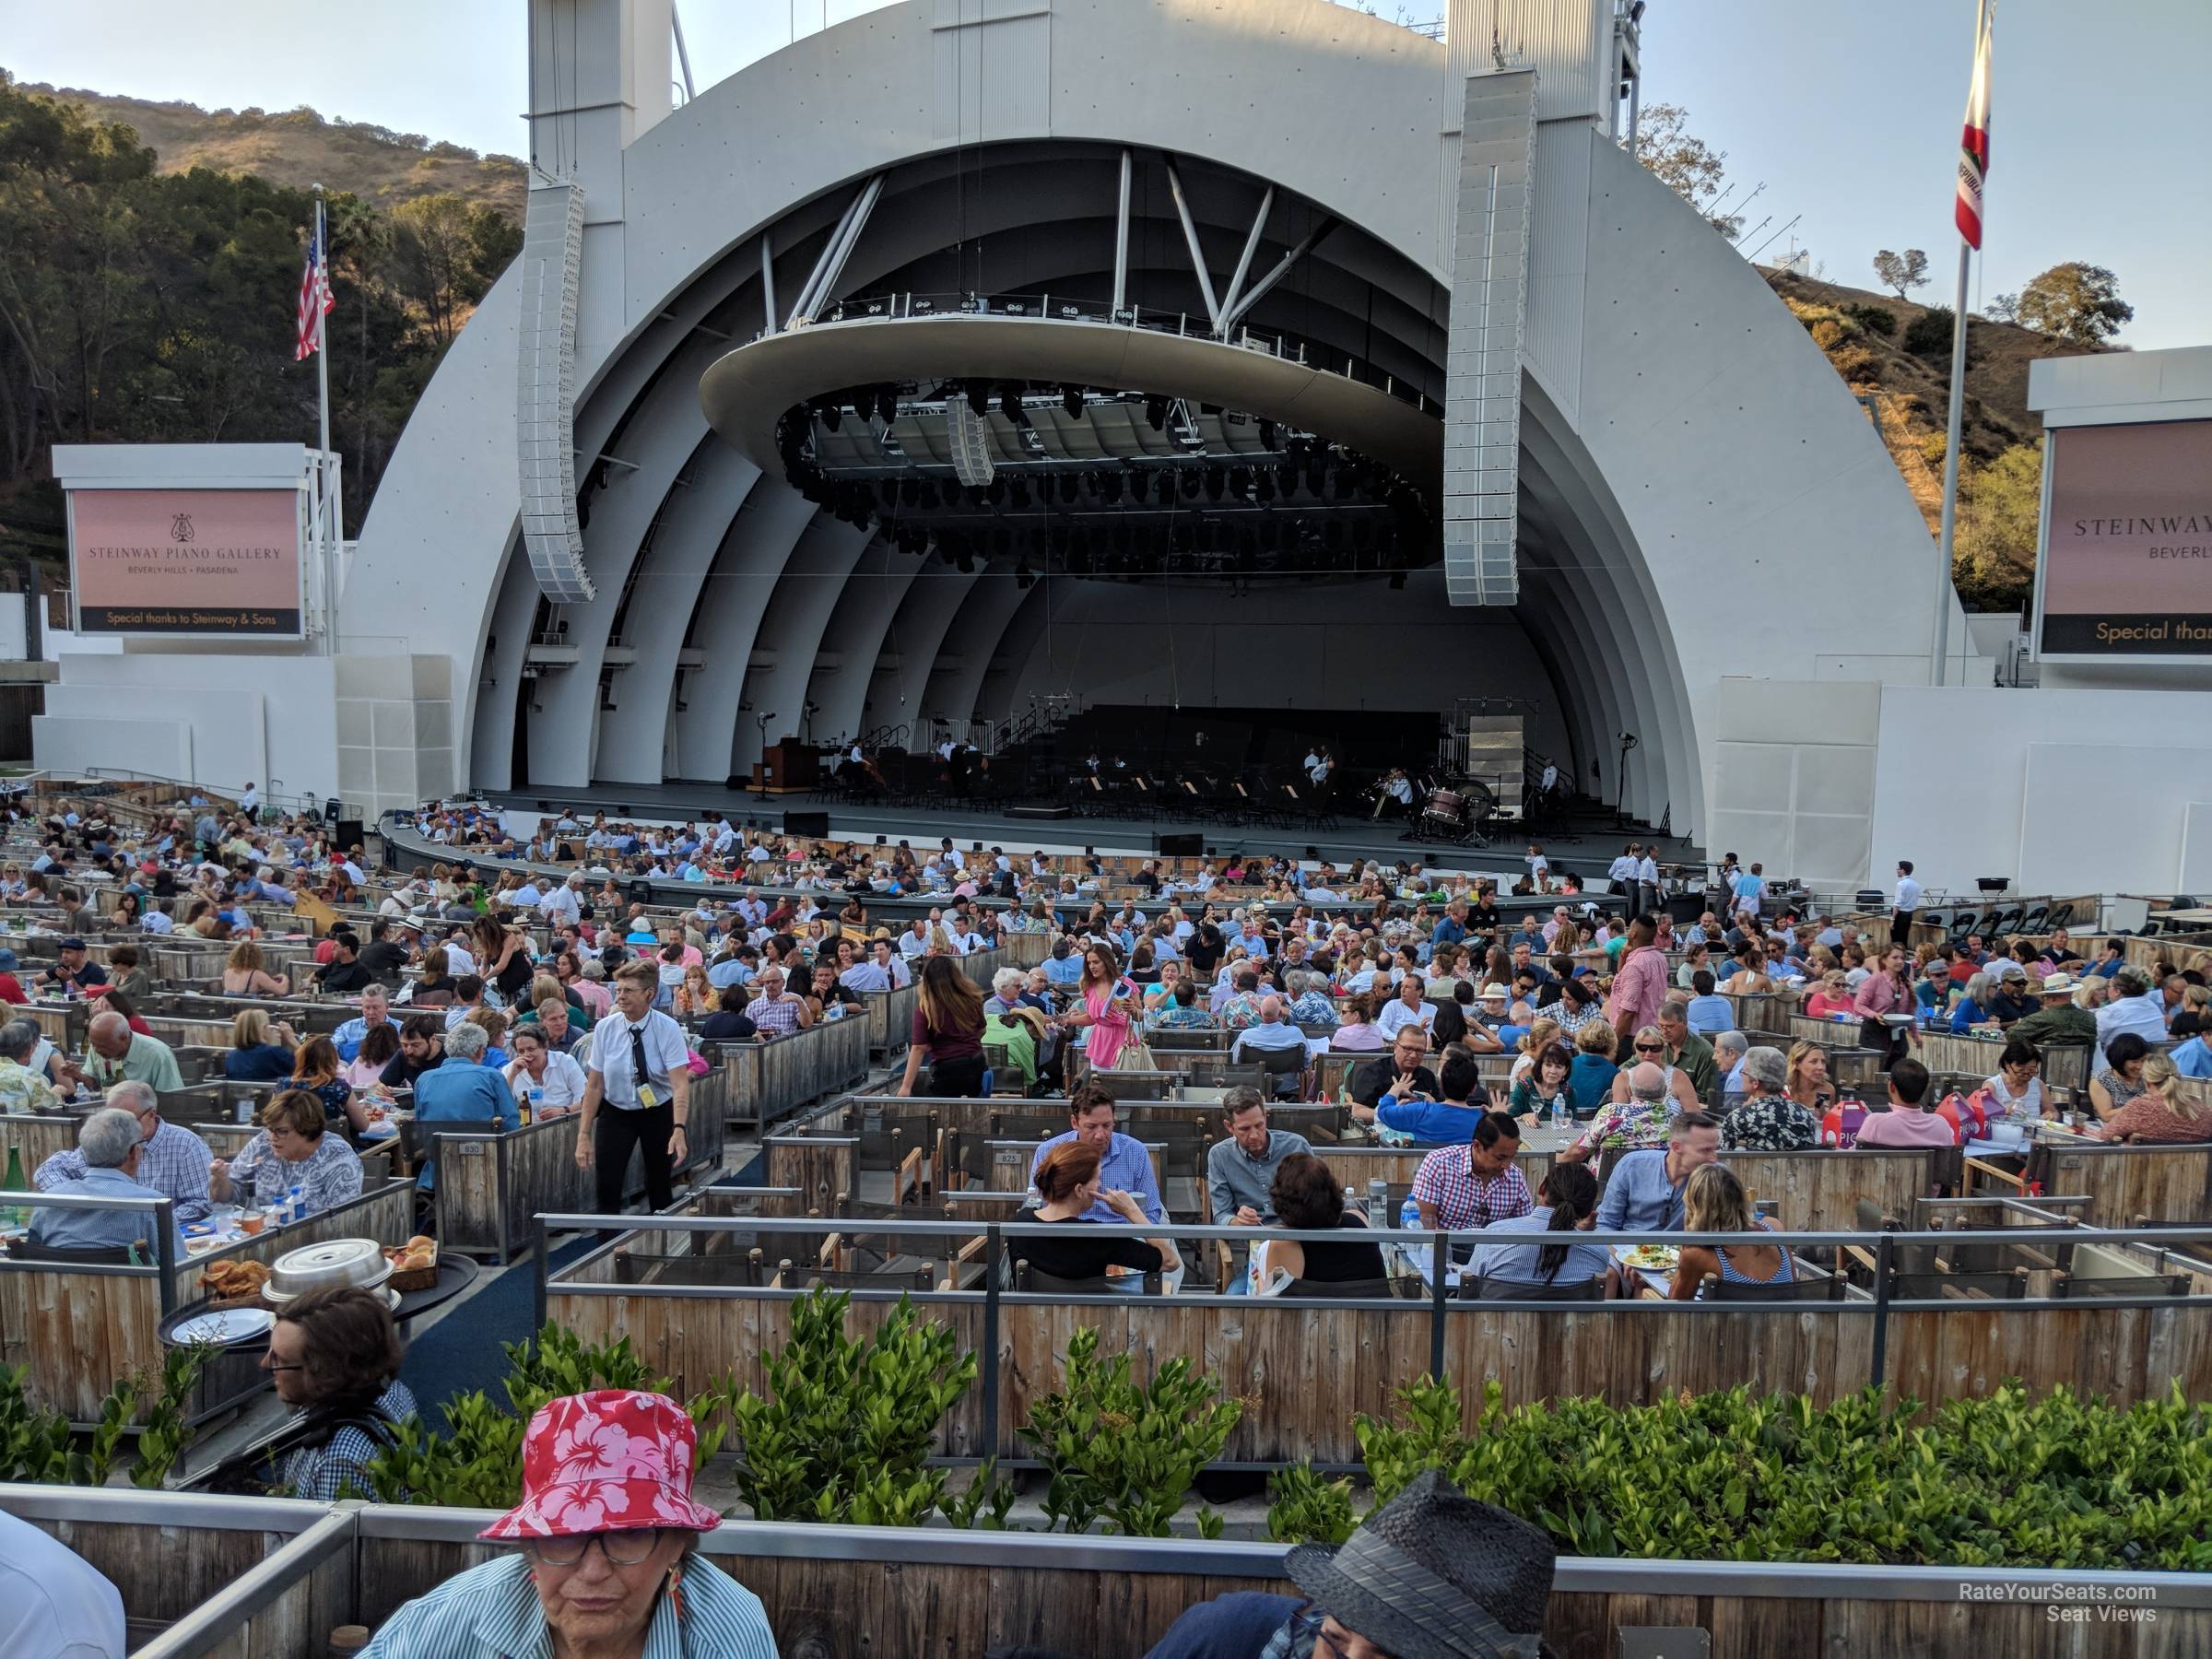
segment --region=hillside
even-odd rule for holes
[[[1903,347],[1909,329],[1930,307],[1880,293],[1766,271],[1770,285],[1805,324],[1853,390],[1873,403],[1887,447],[1933,533],[1939,527],[1944,437],[1948,416],[1949,351],[1920,356]],[[2017,325],[1970,319],[1967,404],[1960,448],[1969,464],[1988,463],[2013,445],[2041,445],[2041,423],[2026,407],[2030,363],[2040,359],[2084,354],[2089,348]],[[1895,319],[1895,332],[1885,334],[1856,320],[1853,308],[1888,312]]]
[[[127,123],[159,156],[159,171],[178,174],[194,167],[256,175],[280,185],[301,190],[319,181],[333,192],[351,192],[384,209],[435,193],[497,207],[518,224],[523,219],[526,186],[524,163],[512,156],[482,156],[462,147],[362,124],[328,119],[309,108],[273,113],[257,110],[208,112],[186,102],[161,102],[26,83],[22,88],[77,104],[99,121]]]

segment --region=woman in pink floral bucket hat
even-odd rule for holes
[[[686,1410],[663,1395],[635,1391],[604,1390],[553,1400],[535,1414],[524,1434],[523,1502],[477,1535],[520,1545],[520,1550],[469,1570],[400,1609],[379,1631],[365,1659],[777,1659],[773,1636],[759,1599],[696,1553],[696,1535],[719,1524],[719,1512],[691,1499],[697,1432]]]

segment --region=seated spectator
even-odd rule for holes
[[[134,1032],[125,1015],[109,1009],[94,1016],[88,1029],[88,1053],[83,1069],[86,1079],[103,1090],[120,1080],[130,1079],[147,1082],[159,1092],[179,1092],[184,1085],[172,1051],[157,1038]]]
[[[1569,1083],[1571,1100],[1577,1117],[1589,1118],[1609,1096],[1619,1067],[1615,1064],[1618,1038],[1613,1027],[1593,1019],[1581,1025],[1574,1032],[1575,1053]]]
[[[1485,1277],[1575,1289],[1592,1278],[1613,1279],[1612,1255],[1605,1247],[1562,1240],[1556,1242],[1508,1242],[1500,1235],[1575,1233],[1594,1227],[1600,1191],[1595,1175],[1583,1163],[1557,1162],[1546,1175],[1539,1190],[1537,1206],[1524,1216],[1499,1219],[1487,1228],[1461,1277],[1461,1296],[1472,1299],[1475,1284]]]
[[[143,1083],[128,1081],[116,1085],[107,1095],[104,1105],[131,1112],[139,1125],[142,1150],[135,1180],[172,1201],[177,1221],[198,1220],[208,1213],[208,1174],[212,1155],[205,1140],[189,1129],[162,1118],[156,1092]],[[85,1159],[76,1150],[53,1153],[33,1173],[33,1183],[41,1190],[50,1190],[54,1182],[81,1177],[88,1171]]]
[[[142,966],[137,947],[126,944],[111,946],[108,955],[109,982],[103,994],[123,995],[135,1001],[142,1001],[155,991],[152,976]]]
[[[2179,1086],[2180,1072],[2170,1054],[2152,1053],[2141,1062],[2142,1092],[2107,1119],[2097,1133],[2101,1139],[2138,1144],[2198,1142],[2212,1139],[2212,1111],[2197,1104]]]
[[[1711,1038],[1730,1029],[1735,1018],[1735,1006],[1728,999],[1716,994],[1715,982],[1711,972],[1701,969],[1692,978],[1693,995],[1686,1006],[1686,1018],[1690,1030],[1702,1037]]]
[[[400,1609],[383,1625],[362,1659],[498,1659],[515,1654],[617,1654],[689,1659],[774,1659],[777,1643],[760,1602],[695,1549],[698,1536],[720,1524],[720,1512],[693,1500],[697,1431],[686,1409],[664,1396],[627,1390],[605,1390],[555,1399],[535,1414],[523,1438],[523,1502],[478,1535],[520,1547],[454,1576]],[[574,1446],[623,1447],[619,1464],[581,1470],[571,1456]]]
[[[261,1128],[241,1151],[227,1159],[215,1159],[210,1167],[210,1195],[218,1203],[236,1203],[244,1207],[262,1207],[285,1202],[290,1186],[302,1186],[307,1215],[318,1214],[359,1197],[364,1178],[359,1159],[342,1135],[326,1133],[327,1122],[321,1101],[302,1091],[288,1090],[278,1093],[260,1109]]]
[[[1650,1064],[1659,1066],[1665,1093],[1678,1110],[1699,1110],[1703,1106],[1688,1066],[1676,1065],[1671,1057],[1674,1053],[1661,1026],[1654,1024],[1636,1030],[1630,1040],[1632,1057],[1618,1068],[1607,1094],[1610,1102],[1625,1103],[1630,1096],[1629,1075],[1638,1065]],[[1712,1051],[1683,1024],[1680,1032],[1686,1043],[1697,1043],[1706,1058]]]
[[[1558,1115],[1573,1115],[1571,1082],[1574,1054],[1566,1043],[1550,1041],[1537,1054],[1531,1069],[1512,1085],[1508,1109],[1522,1123],[1548,1122]]]
[[[44,1074],[33,1064],[43,1041],[40,1028],[29,1018],[14,1018],[0,1027],[0,1112],[21,1113],[50,1112],[58,1108],[61,1100]]]
[[[2176,1045],[2169,1055],[2182,1077],[2195,1078],[2212,1077],[2212,1037],[2200,1034]],[[0,1083],[0,1099],[5,1097],[5,1085]],[[0,1049],[4,1049],[5,1043],[0,1041]]]
[[[109,1106],[91,1112],[77,1128],[77,1153],[82,1171],[37,1183],[49,1195],[157,1200],[164,1195],[138,1179],[144,1149],[141,1125],[131,1111]],[[147,1245],[151,1262],[158,1215],[151,1210],[58,1209],[31,1206],[30,1238],[34,1244],[55,1249],[111,1249]]]
[[[1290,1283],[1335,1284],[1384,1279],[1387,1272],[1380,1248],[1373,1242],[1312,1242],[1291,1240],[1255,1241],[1246,1279],[1262,1295],[1277,1294]],[[1280,1226],[1306,1230],[1368,1230],[1366,1218],[1346,1207],[1342,1189],[1329,1168],[1309,1151],[1296,1151],[1280,1159],[1270,1182],[1268,1208]]]
[[[1370,993],[1359,993],[1350,997],[1346,1004],[1344,1020],[1330,1036],[1330,1052],[1364,1052],[1382,1049],[1390,1045],[1390,1037],[1372,1022],[1376,1001]]]
[[[15,1006],[25,1006],[30,999],[18,977],[19,963],[17,955],[11,948],[0,947],[0,1001]]]
[[[1039,1075],[1039,1055],[1044,1051],[1048,1030],[1046,1018],[1035,1008],[1018,1002],[1004,1013],[986,1014],[982,1041],[987,1050],[994,1045],[1004,1050],[1006,1066],[1020,1078],[1025,1090],[1036,1084]]]
[[[372,984],[362,991],[359,1002],[360,1016],[342,1023],[331,1035],[342,1063],[349,1063],[357,1059],[368,1033],[376,1027],[391,1025],[391,1006],[386,989],[382,984]]]
[[[1996,1072],[1987,1078],[1977,1092],[1986,1121],[2031,1127],[2052,1113],[2054,1105],[2045,1091],[2040,1074],[2043,1057],[2035,1046],[2015,1036],[2006,1041]]]
[[[235,944],[230,951],[221,976],[221,987],[225,995],[285,996],[290,994],[288,979],[268,973],[261,947],[250,938]]]
[[[2092,1072],[2089,1086],[2089,1100],[2099,1120],[2105,1123],[2144,1092],[2143,1064],[2152,1052],[2150,1043],[2132,1030],[2113,1037],[2104,1050],[2104,1065]]]
[[[1995,1025],[1996,1021],[1994,1006],[1995,992],[1994,982],[1989,973],[1978,971],[1968,977],[1964,992],[1951,1011],[1947,1024],[1953,1033],[1963,1033],[1978,1028]]]
[[[333,1127],[350,1137],[367,1126],[366,1108],[355,1100],[354,1091],[342,1077],[335,1045],[327,1036],[312,1036],[298,1047],[287,1088],[309,1092],[321,1102]]]
[[[1818,1119],[1836,1102],[1837,1091],[1830,1082],[1827,1050],[1817,1043],[1801,1041],[1792,1045],[1787,1056],[1787,1078],[1785,1093]]]
[[[1701,1300],[1706,1277],[1712,1275],[1724,1284],[1786,1284],[1794,1282],[1794,1262],[1785,1245],[1752,1243],[1731,1246],[1683,1245],[1669,1290],[1670,1300]],[[1740,1179],[1724,1165],[1714,1163],[1699,1168],[1691,1174],[1685,1194],[1684,1231],[1759,1233],[1774,1230],[1774,1223],[1755,1216]],[[1755,1049],[1752,1053],[1773,1053],[1780,1059],[1779,1051]]]
[[[404,1354],[389,1310],[380,1294],[357,1288],[312,1292],[278,1307],[262,1367],[273,1374],[277,1398],[296,1411],[278,1437],[283,1447],[273,1467],[274,1486],[282,1495],[322,1502],[373,1495],[365,1465],[394,1443],[394,1428],[419,1410],[411,1392],[397,1379]]]
[[[1819,1118],[1787,1094],[1788,1061],[1780,1050],[1762,1045],[1750,1048],[1742,1063],[1747,1087],[1745,1095],[1723,1115],[1723,1144],[1730,1150],[1782,1151],[1809,1148],[1819,1145]]]
[[[367,1090],[382,1083],[384,1072],[401,1051],[400,1027],[388,1021],[369,1028],[358,1048],[355,1058],[341,1067],[340,1077],[357,1091]]]
[[[518,1106],[527,1106],[528,1121],[533,1123],[567,1114],[580,1108],[586,1083],[584,1070],[573,1057],[549,1048],[542,1030],[533,1027],[521,1027],[511,1039],[514,1056],[503,1068],[503,1075]]]
[[[1031,1160],[1030,1193],[1032,1203],[1041,1202],[1036,1177],[1045,1159],[1055,1148],[1079,1140],[1094,1147],[1100,1155],[1100,1181],[1110,1190],[1121,1188],[1135,1198],[1148,1220],[1157,1224],[1164,1220],[1164,1211],[1151,1159],[1143,1143],[1116,1130],[1117,1100],[1104,1086],[1088,1081],[1077,1087],[1069,1100],[1071,1129],[1044,1141]],[[1116,1220],[1118,1212],[1101,1198],[1094,1203],[1088,1218],[1100,1222]]]
[[[1888,1075],[1888,1112],[1869,1113],[1862,1124],[1855,1141],[1858,1147],[1952,1147],[1959,1143],[1953,1124],[1924,1108],[1931,1086],[1930,1074],[1922,1063],[1908,1059],[1890,1066]]]
[[[716,1011],[706,1018],[700,1027],[699,1035],[702,1041],[751,1041],[757,1035],[757,1027],[744,1010],[751,998],[749,986],[732,982],[719,992]]]
[[[1853,1014],[1853,997],[1842,969],[1827,970],[1806,997],[1805,1010],[1808,1017],[1825,1019]],[[1724,1029],[1728,1023],[1726,1005],[1723,1003],[1720,1021],[1713,1029]]]
[[[32,1659],[122,1659],[133,1645],[121,1596],[113,1583],[50,1533],[28,1522],[0,1511],[0,1653]]]
[[[1229,1054],[1233,1064],[1262,1052],[1296,1053],[1302,1057],[1307,1051],[1307,1040],[1297,1025],[1287,1019],[1284,1003],[1278,995],[1269,994],[1259,999],[1257,1021],[1239,1031],[1233,1041]],[[1298,1090],[1303,1065],[1299,1072],[1274,1079],[1278,1089]]]
[[[1724,1109],[1745,1092],[1747,1088],[1741,1063],[1751,1045],[1748,1038],[1742,1032],[1731,1030],[1720,1033],[1712,1039],[1715,1074],[1715,1094]]]
[[[1631,1151],[1621,1156],[1609,1172],[1598,1210],[1597,1231],[1680,1230],[1683,1223],[1683,1191],[1693,1171],[1716,1161],[1721,1147],[1720,1121],[1703,1112],[1677,1113],[1669,1127],[1667,1147]]]
[[[1516,1159],[1521,1147],[1518,1127],[1507,1113],[1485,1112],[1466,1144],[1429,1152],[1418,1169],[1410,1189],[1423,1230],[1441,1228],[1454,1231],[1483,1228],[1500,1218],[1526,1215],[1535,1205]],[[1454,1255],[1463,1258],[1473,1243],[1462,1241],[1454,1243]]]
[[[1259,1226],[1277,1219],[1272,1211],[1273,1178],[1286,1158],[1312,1150],[1305,1135],[1271,1127],[1267,1104],[1258,1088],[1241,1084],[1225,1091],[1221,1106],[1228,1136],[1209,1147],[1206,1162],[1209,1213],[1216,1226]]]
[[[292,1075],[295,1040],[288,1024],[279,1023],[273,1029],[267,1013],[257,1006],[241,1010],[233,1020],[232,1046],[224,1058],[224,1076],[234,1081],[277,1081]]]
[[[418,1081],[415,1090],[416,1122],[420,1125],[440,1122],[478,1123],[495,1122],[502,1132],[522,1126],[515,1095],[496,1071],[483,1063],[488,1041],[483,1027],[465,1021],[445,1033],[445,1063]],[[418,1178],[418,1186],[426,1193],[435,1188],[435,1164],[426,1164]]]
[[[418,1009],[436,1009],[449,1007],[456,999],[456,982],[451,972],[451,958],[445,946],[433,946],[425,952],[420,973],[415,982],[412,994],[408,999],[409,1006]]]
[[[1388,1056],[1361,1065],[1349,1074],[1351,1097],[1355,1106],[1374,1110],[1385,1094],[1402,1101],[1413,1098],[1436,1099],[1441,1088],[1433,1071],[1425,1063],[1430,1041],[1425,1030],[1411,1026],[1394,1036]]]
[[[1456,1051],[1443,1062],[1439,1076],[1439,1100],[1430,1100],[1417,1090],[1403,1098],[1394,1093],[1383,1095],[1372,1110],[1355,1104],[1349,1111],[1356,1121],[1377,1124],[1393,1139],[1440,1146],[1457,1146],[1468,1142],[1491,1102],[1480,1083],[1478,1064],[1462,1049]]]
[[[1080,1230],[1094,1223],[1094,1211],[1103,1206],[1116,1224],[1147,1225],[1154,1219],[1128,1191],[1100,1188],[1100,1157],[1097,1146],[1083,1140],[1065,1140],[1044,1151],[1033,1172],[1036,1201],[1016,1214],[1015,1221],[1061,1223],[1070,1230],[1066,1239],[1016,1236],[1006,1240],[1010,1261],[1028,1261],[1040,1270],[1063,1279],[1088,1280],[1105,1277],[1108,1267],[1116,1265],[1145,1274],[1171,1271],[1181,1263],[1167,1241],[1106,1236],[1082,1237]]]
[[[747,1004],[744,1011],[760,1035],[771,1038],[784,1036],[812,1027],[812,1013],[804,997],[786,990],[784,971],[779,967],[764,967],[751,984],[758,992]]]
[[[445,1027],[441,1014],[433,1013],[410,1015],[401,1029],[399,1053],[386,1067],[380,1081],[388,1089],[412,1088],[422,1076],[442,1065]]]
[[[992,978],[993,994],[984,1001],[983,1009],[986,1017],[1005,1015],[1014,1006],[1027,978],[1020,969],[1006,967],[996,970]]]
[[[1541,1641],[1557,1550],[1545,1533],[1510,1512],[1464,1497],[1441,1473],[1430,1469],[1417,1476],[1394,1500],[1370,1515],[1347,1546],[1304,1545],[1288,1552],[1283,1570],[1308,1600],[1241,1591],[1195,1605],[1180,1616],[1146,1659],[1430,1659],[1548,1653]]]
[[[1666,1069],[1648,1057],[1620,1074],[1625,1098],[1611,1099],[1602,1104],[1574,1142],[1558,1152],[1559,1160],[1580,1163],[1594,1156],[1666,1146],[1672,1121],[1684,1109],[1671,1089]],[[1693,1096],[1687,1111],[1699,1110]]]

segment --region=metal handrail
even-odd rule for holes
[[[1425,392],[1417,386],[1398,387],[1395,377],[1347,355],[1336,368],[1335,355],[1309,358],[1307,342],[1284,335],[1265,336],[1240,324],[1230,337],[1217,336],[1205,317],[1126,305],[1117,311],[1109,303],[1050,293],[990,295],[970,292],[934,293],[904,292],[856,296],[836,302],[826,314],[800,326],[804,328],[930,319],[994,317],[1071,325],[1123,326],[1182,337],[1206,339],[1336,376],[1380,392],[1425,413],[1442,414],[1441,406],[1430,412]],[[755,343],[788,330],[761,328],[752,335]]]

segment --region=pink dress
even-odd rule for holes
[[[1088,985],[1082,991],[1086,1008],[1094,1022],[1087,1029],[1086,1052],[1091,1068],[1098,1070],[1114,1069],[1131,1035],[1131,1023],[1128,1018],[1112,1007],[1112,999],[1120,985],[1118,982],[1109,986]]]

